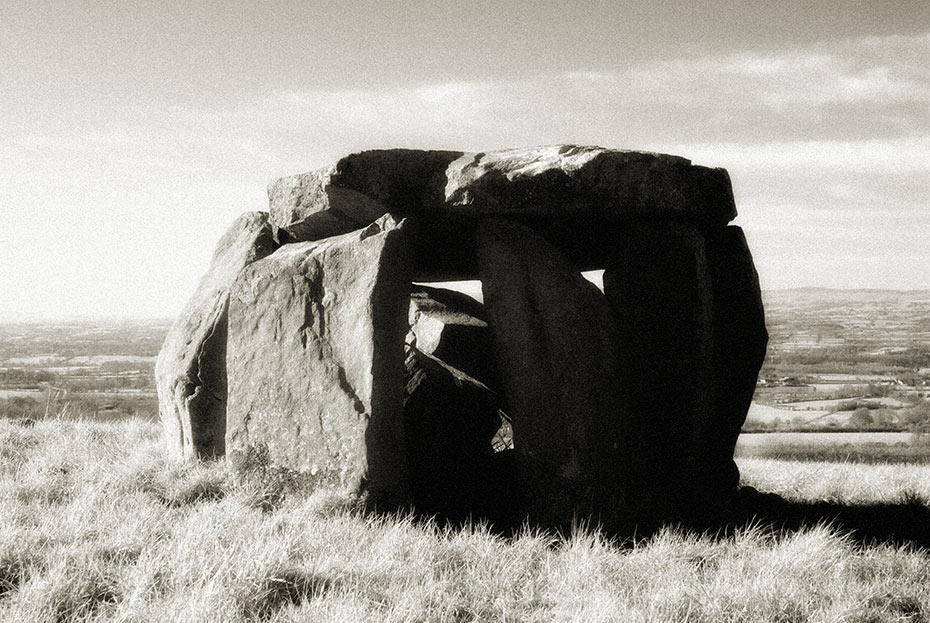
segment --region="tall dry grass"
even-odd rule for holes
[[[363,512],[358,501],[343,493],[293,488],[286,482],[236,478],[223,464],[174,464],[162,458],[158,426],[133,420],[120,423],[40,422],[29,428],[0,419],[0,621],[684,621],[919,621],[930,615],[930,554],[889,546],[863,547],[822,525],[780,536],[749,528],[719,539],[667,529],[645,542],[620,546],[592,529],[581,528],[564,540],[527,528],[512,538],[499,537],[482,525],[447,530],[405,515],[377,516]],[[930,467],[832,466],[749,460],[742,465],[749,483],[798,498],[887,499],[930,487]]]

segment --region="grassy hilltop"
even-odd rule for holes
[[[40,421],[31,426],[0,419],[0,621],[731,621],[923,621],[930,615],[930,553],[907,546],[864,544],[821,524],[779,534],[749,527],[719,539],[668,529],[639,543],[615,543],[587,527],[564,539],[527,529],[507,539],[480,525],[448,530],[405,516],[368,515],[350,495],[293,487],[284,479],[238,480],[223,463],[174,465],[163,458],[158,425],[135,418],[118,422]],[[751,458],[740,460],[745,482],[796,500],[830,500],[841,503],[896,501],[908,493],[930,500],[930,464],[875,465],[786,462]]]

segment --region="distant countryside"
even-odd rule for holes
[[[857,291],[802,289],[766,292],[765,298],[769,340],[768,352],[736,456],[785,459],[910,462],[930,460],[930,292]],[[155,360],[171,321],[25,323],[0,325],[0,418],[33,421],[51,419],[109,421],[132,417],[155,421],[159,415],[153,376]]]
[[[154,362],[171,322],[166,320],[159,321],[28,323],[0,325],[0,417],[17,420],[63,419],[103,421],[133,417],[156,421],[158,412],[154,381]]]

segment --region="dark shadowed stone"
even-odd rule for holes
[[[619,377],[629,408],[621,433],[625,462],[623,473],[629,474],[632,495],[636,505],[646,515],[677,513],[693,502],[695,488],[694,477],[698,456],[704,450],[698,445],[714,427],[712,414],[708,414],[712,329],[711,292],[703,236],[692,226],[658,224],[631,227],[615,241],[615,256],[606,268],[603,278],[604,292],[613,310],[619,337]]]
[[[415,284],[412,290],[408,321],[411,328],[406,342],[421,352],[433,356],[476,379],[495,390],[499,388],[499,376],[494,358],[491,334],[487,322],[487,315],[483,305],[466,294],[450,290]]]
[[[251,212],[238,217],[217,244],[210,267],[200,282],[197,289],[170,330],[159,354],[155,369],[160,414],[169,454],[177,458],[218,456],[224,453],[227,387],[225,361],[227,322],[228,289],[243,267],[271,253],[276,248],[266,212]]]
[[[571,522],[575,513],[588,516],[613,513],[620,500],[617,463],[619,448],[616,433],[622,408],[617,391],[615,335],[610,309],[600,291],[529,227],[502,219],[488,219],[479,226],[477,236],[478,263],[509,413],[512,417],[514,447],[523,506],[533,520],[563,527]]]
[[[244,270],[231,288],[227,361],[230,388],[228,408],[227,446],[230,453],[248,453],[251,446],[265,445],[272,464],[325,477],[352,488],[367,488],[377,500],[402,504],[408,497],[403,435],[404,340],[409,299],[409,274],[404,226],[388,215],[361,230],[320,241],[290,244]]]
[[[704,479],[703,488],[711,494],[717,492],[720,497],[735,491],[739,483],[739,471],[733,459],[736,442],[745,421],[764,359],[768,340],[759,281],[745,237],[740,227],[732,226],[707,232],[706,244],[713,294],[713,378],[710,410],[711,422],[705,430],[706,438],[701,442],[700,473]]]
[[[493,464],[492,438],[501,426],[500,401],[498,396],[477,380],[437,359],[408,346],[406,354],[406,389],[404,403],[404,426],[413,501],[422,512],[441,514],[448,517],[462,517],[490,504],[494,484],[489,470]]]

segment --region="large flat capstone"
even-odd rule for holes
[[[627,222],[633,219],[683,219],[715,226],[726,224],[737,215],[727,171],[695,165],[679,156],[571,145],[553,146],[474,153],[407,150],[375,150],[352,154],[321,170],[277,179],[268,186],[271,220],[281,241],[311,240],[342,233],[365,225],[385,212],[417,217],[416,270],[431,279],[473,277],[476,269],[473,258],[474,228],[482,217],[501,216],[533,220],[536,225],[554,228],[548,240],[558,248],[569,244],[571,256],[595,253],[583,261],[600,263],[600,244],[590,245],[591,233],[585,232],[581,241],[564,235],[565,230],[597,232],[607,222]]]

